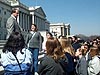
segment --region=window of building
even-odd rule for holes
[[[1,21],[2,19],[0,17],[0,28],[1,26]]]
[[[2,27],[6,28],[6,24],[7,20],[5,17],[4,22],[4,26]]]
[[[1,8],[0,10],[0,15],[1,13]]]
[[[4,15],[6,15],[6,11],[4,11]]]
[[[0,40],[1,38],[1,33],[0,35]]]
[[[7,34],[4,35],[4,40],[6,40],[6,38]]]

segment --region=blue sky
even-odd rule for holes
[[[45,13],[47,17],[46,17],[49,22],[52,23],[62,23],[60,22],[66,23],[70,23],[71,27],[71,35],[79,34],[83,34],[88,36],[93,35],[100,35],[100,0],[21,0],[19,1],[27,6],[41,6]]]

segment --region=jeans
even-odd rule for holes
[[[39,48],[29,48],[29,49],[32,53],[33,62],[33,66],[34,72],[37,72],[38,70],[38,58],[39,52]]]

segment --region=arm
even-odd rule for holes
[[[39,40],[40,44],[38,45],[40,45],[39,49],[41,52],[42,48],[42,37],[39,31]]]
[[[26,48],[29,41],[29,34],[27,34],[25,40],[25,42]]]
[[[46,67],[47,64],[46,61],[47,63],[46,58],[45,60],[44,58],[40,60],[40,63],[38,67],[38,73],[41,74],[42,74]]]
[[[100,59],[97,57],[95,57],[95,58],[89,61],[89,63],[88,70],[89,74],[94,75],[98,74],[100,71]]]
[[[2,53],[1,56],[1,63],[4,67],[5,66],[9,63],[7,63],[8,61],[5,53]]]
[[[12,33],[12,32],[14,29],[14,20],[10,17],[7,21],[6,27],[8,32],[11,33]]]
[[[87,63],[85,59],[86,58],[83,58],[80,63],[80,75],[87,75]]]

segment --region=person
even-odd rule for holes
[[[17,32],[13,32],[13,34],[12,32],[8,39],[3,49],[3,53],[1,55],[1,63],[4,68],[4,75],[31,75],[31,71],[32,59],[32,54],[29,50],[25,48],[25,42],[23,37],[21,33]]]
[[[43,43],[42,45],[42,49],[45,53],[46,51],[46,42],[49,38],[53,38],[53,35],[49,32],[46,33],[46,38]]]
[[[98,57],[98,46],[96,47],[97,46],[93,47],[90,47],[90,56],[93,58],[89,61],[88,66],[88,75],[100,75],[100,59]]]
[[[76,70],[76,74],[79,75],[88,75],[87,68],[87,62],[85,58],[84,49],[78,48],[75,53],[75,55],[77,58]]]
[[[46,49],[47,53],[46,51],[46,56],[43,57],[40,61],[39,67],[38,70],[39,75],[65,75],[63,68],[60,64],[60,60],[64,61],[66,64],[66,61],[62,59],[66,59],[65,56],[65,55],[62,50],[60,46],[58,46],[58,41],[56,39],[52,38],[51,38],[47,40],[46,43]]]
[[[81,49],[84,49],[84,52],[87,63],[91,60],[90,51],[89,47],[90,49],[88,42],[86,43],[85,41],[84,43],[81,47]]]
[[[19,25],[17,21],[18,13],[19,15],[19,10],[17,9],[12,9],[11,15],[8,19],[6,25],[7,32],[7,36],[6,39],[8,39],[11,33],[14,32],[21,32],[22,30],[22,29]]]
[[[31,30],[29,34],[28,34],[26,38],[26,42],[27,46],[32,53],[33,61],[33,65],[34,73],[37,74],[38,66],[38,58],[39,52],[42,48],[42,41],[40,32],[38,30],[36,25],[34,24],[31,25]]]
[[[73,48],[71,44],[71,42],[69,38],[60,38],[59,40],[63,49],[64,53],[65,51],[65,55],[68,59],[68,65],[67,63],[65,70],[66,68],[66,71],[67,75],[75,75],[74,71],[75,73],[74,61],[74,57],[75,53]]]
[[[79,42],[77,37],[76,36],[72,36],[72,46],[74,49],[76,53],[76,50],[79,48],[81,48],[81,44]]]

